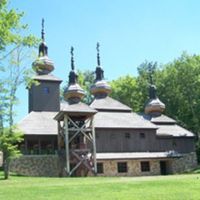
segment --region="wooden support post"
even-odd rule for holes
[[[69,149],[69,138],[68,123],[68,118],[67,114],[64,114],[64,126],[65,142],[66,158],[66,169],[67,175],[70,175],[70,164]]]
[[[92,115],[91,122],[92,129],[93,143],[93,155],[94,169],[94,174],[97,175],[97,168],[96,153],[96,142],[95,133],[94,122],[94,118]]]
[[[60,139],[61,135],[60,134],[61,130],[60,121],[58,121],[57,124],[57,128],[58,132],[57,139],[58,150],[62,149],[61,148],[60,145],[60,141],[61,137]]]

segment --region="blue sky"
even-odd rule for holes
[[[120,0],[59,0],[55,1],[51,0],[12,0],[9,6],[25,12],[23,22],[29,24],[29,31],[39,37],[41,30],[41,19],[45,18],[45,36],[49,49],[49,57],[55,62],[55,67],[54,74],[65,81],[67,79],[70,66],[70,46],[74,46],[75,50],[75,65],[77,69],[84,70],[88,69],[94,70],[96,66],[96,41],[100,42],[100,47],[101,63],[104,69],[106,79],[111,80],[127,74],[133,75],[137,75],[137,68],[144,60],[155,61],[159,63],[167,63],[180,56],[183,51],[187,51],[190,54],[200,54],[200,1],[190,0]],[[18,117],[16,117],[16,122],[27,114],[27,93],[24,87],[21,87],[19,93],[21,103],[17,108]]]

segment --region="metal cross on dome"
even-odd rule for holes
[[[45,39],[44,36],[45,35],[44,28],[44,18],[42,18],[42,27],[41,36],[43,43]]]
[[[98,41],[97,44],[96,48],[97,52],[97,65],[100,66],[100,48],[99,50],[100,45]]]

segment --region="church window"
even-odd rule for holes
[[[103,163],[97,163],[97,173],[99,174],[103,174],[104,172]]]
[[[43,90],[44,95],[45,94],[49,94],[50,92],[49,87],[44,87]]]
[[[140,138],[144,139],[146,137],[145,133],[140,133]]]
[[[118,162],[117,165],[118,173],[126,173],[127,171],[127,162]]]
[[[141,164],[141,170],[142,172],[146,172],[150,171],[150,165],[149,161],[142,161]]]
[[[125,137],[126,139],[130,139],[131,136],[130,133],[126,132],[128,133],[125,133]]]

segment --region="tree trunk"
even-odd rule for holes
[[[4,159],[3,164],[4,174],[4,178],[5,180],[9,178],[9,160],[8,159]]]

